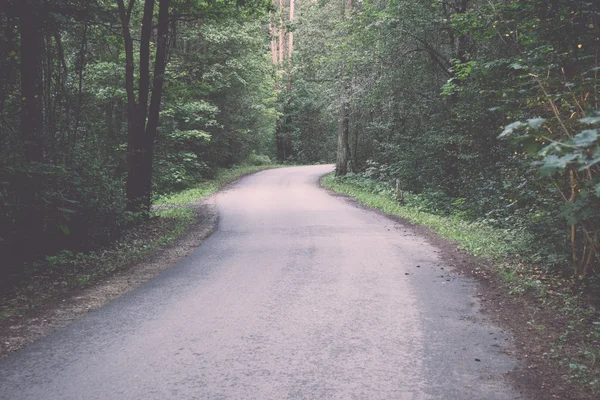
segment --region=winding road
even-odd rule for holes
[[[219,229],[193,253],[151,281],[39,341],[0,360],[0,399],[109,399],[420,399],[469,400],[522,399],[505,377],[517,362],[506,354],[511,345],[510,336],[489,322],[479,311],[475,282],[456,274],[440,259],[439,250],[404,226],[374,212],[363,209],[318,187],[318,178],[333,169],[329,165],[268,170],[249,176],[215,197],[220,213]]]

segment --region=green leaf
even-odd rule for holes
[[[503,131],[498,137],[499,138],[505,137],[511,135],[517,129],[525,125],[523,122],[518,121],[510,124],[506,126],[505,127]]]
[[[535,129],[537,129],[541,127],[541,125],[547,120],[544,118],[533,118],[535,119],[530,119],[527,121],[530,128]]]
[[[592,159],[588,161],[586,161],[584,166],[582,166],[581,170],[583,170],[591,167],[599,163],[600,163],[600,147],[597,147]]]
[[[529,154],[532,155],[536,154],[539,150],[541,144],[534,139],[536,138],[532,136],[528,136],[526,140],[523,140],[521,144],[522,144],[523,150]]]
[[[57,226],[59,227],[59,228],[64,235],[70,235],[71,232],[70,231],[69,227],[65,224],[61,224]]]
[[[591,124],[595,124],[600,123],[600,117],[588,117],[578,120],[582,123]]]
[[[526,66],[524,66],[518,63],[512,63],[514,64],[510,64],[509,67],[515,70],[526,70],[529,68]]]
[[[550,175],[557,170],[561,170],[567,168],[568,164],[577,158],[580,154],[574,153],[560,157],[553,155],[549,155],[544,158],[541,162],[541,166],[540,171],[543,175]]]
[[[593,144],[597,141],[599,136],[598,133],[600,130],[596,129],[591,130],[585,130],[576,135],[573,139],[569,141],[572,145],[580,147],[587,147]]]

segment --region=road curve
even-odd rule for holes
[[[329,165],[268,170],[246,178],[216,197],[221,215],[218,230],[188,257],[154,279],[113,302],[24,349],[0,359],[0,399],[147,399],[474,399],[522,399],[504,377],[516,364],[504,351],[511,346],[510,337],[479,314],[474,282],[447,272],[436,248],[404,227],[376,213],[359,208],[318,188],[318,178],[333,168]]]

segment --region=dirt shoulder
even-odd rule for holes
[[[32,310],[19,315],[14,315],[0,323],[0,357],[19,349],[56,330],[67,325],[72,321],[130,291],[164,271],[192,252],[217,228],[218,220],[218,210],[214,200],[214,195],[197,203],[188,205],[193,208],[195,219],[189,226],[185,233],[169,245],[162,247],[155,251],[149,256],[110,276],[91,283],[88,287],[78,289],[52,297],[48,301]]]
[[[514,351],[511,355],[518,360],[518,367],[506,374],[515,387],[528,399],[555,399],[583,400],[594,398],[596,394],[588,381],[578,382],[573,377],[573,364],[568,361],[570,356],[575,356],[580,350],[581,338],[572,326],[572,319],[557,310],[557,305],[529,293],[515,295],[511,294],[507,282],[503,280],[498,269],[491,261],[471,255],[459,249],[456,243],[442,237],[425,227],[413,224],[400,217],[385,213],[375,208],[366,207],[348,196],[324,188],[332,195],[343,198],[357,207],[373,211],[398,223],[397,230],[412,230],[415,234],[425,238],[440,250],[443,261],[457,273],[474,279],[478,282],[480,289],[478,293],[482,312],[498,325],[512,334],[514,339]]]

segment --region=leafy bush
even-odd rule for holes
[[[271,165],[272,163],[271,159],[268,156],[264,155],[260,155],[253,153],[251,153],[246,160],[245,163],[249,165],[258,166],[267,165]]]

